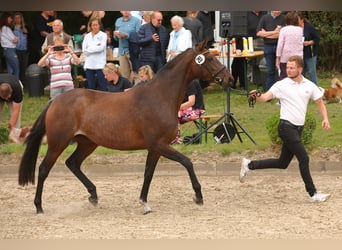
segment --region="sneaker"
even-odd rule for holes
[[[326,194],[322,193],[319,191],[317,192],[312,196],[310,197],[310,201],[313,202],[323,202],[329,199],[331,195],[330,194]]]
[[[242,184],[245,180],[244,180],[247,174],[247,173],[251,171],[248,167],[248,164],[252,161],[245,158],[242,159],[240,174],[239,179]]]

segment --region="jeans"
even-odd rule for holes
[[[264,55],[266,62],[267,69],[266,82],[266,87],[265,91],[269,90],[276,80],[276,74],[277,72],[275,64],[276,62],[276,45],[265,45],[264,48]]]
[[[14,75],[19,81],[19,61],[16,53],[16,49],[14,48],[3,48],[4,58],[5,56],[7,68],[8,73]]]
[[[309,79],[317,85],[318,82],[316,72],[317,56],[314,56],[310,58],[304,58],[304,68],[302,73],[304,77],[307,71],[308,72],[309,78]]]
[[[311,197],[316,191],[310,172],[309,165],[309,157],[304,146],[301,141],[301,136],[303,128],[302,126],[296,126],[285,120],[281,120],[278,127],[278,133],[283,142],[281,153],[278,159],[274,158],[259,160],[252,161],[249,164],[249,169],[253,170],[258,169],[276,168],[281,169],[286,169],[292,160],[295,155],[299,163],[299,167],[301,176],[305,184],[305,188]]]
[[[99,89],[103,91],[107,91],[107,82],[104,76],[102,69],[86,69],[85,73],[86,75],[88,87],[90,89],[97,89],[96,86],[95,76],[97,76],[98,83],[99,85]]]
[[[20,79],[25,86],[25,82],[26,84],[25,80],[26,80],[25,73],[26,69],[28,66],[29,53],[27,51],[17,50],[16,49],[17,58],[18,56],[19,66],[19,73]]]

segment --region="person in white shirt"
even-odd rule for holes
[[[14,75],[18,80],[19,78],[19,61],[16,52],[16,45],[19,41],[18,37],[16,37],[13,31],[11,26],[13,21],[12,15],[8,13],[4,13],[1,17],[0,22],[0,37],[1,45],[3,49],[3,53],[6,60],[7,70],[8,73]]]
[[[170,39],[167,50],[167,61],[169,61],[175,57],[179,54],[183,52],[187,49],[192,47],[192,38],[191,31],[186,29],[183,27],[184,23],[184,22],[183,18],[177,15],[176,15],[171,18],[171,20],[172,30],[170,34]]]
[[[323,118],[321,125],[326,130],[330,129],[327,111],[322,98],[323,94],[316,84],[307,79],[302,76],[302,71],[304,66],[304,62],[301,56],[296,55],[289,57],[286,68],[287,72],[287,77],[275,83],[267,92],[262,94],[257,91],[250,92],[250,98],[261,102],[265,102],[274,98],[279,99],[281,103],[280,110],[280,120],[278,128],[278,132],[279,136],[283,142],[279,158],[274,158],[259,160],[249,160],[244,158],[241,163],[240,178],[240,182],[244,182],[247,174],[258,169],[269,169],[271,168],[286,169],[295,155],[299,163],[299,167],[301,176],[305,185],[305,188],[310,197],[310,202],[322,202],[327,200],[331,194],[325,194],[317,191],[311,176],[309,166],[309,157],[301,140],[301,136],[306,117],[307,107],[310,100],[315,101]]]
[[[106,88],[107,83],[102,70],[106,63],[107,34],[100,30],[101,24],[101,20],[98,18],[91,18],[89,22],[89,26],[90,32],[85,35],[82,45],[82,51],[85,56],[85,60],[84,67],[87,80],[88,88],[91,89],[97,89],[95,78],[96,75],[98,80],[99,85],[99,89],[103,91],[107,91],[107,86]]]

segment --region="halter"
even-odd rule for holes
[[[195,60],[196,64],[200,66],[201,68],[202,64],[211,75],[213,80],[214,79],[216,83],[220,83],[224,80],[220,77],[217,77],[218,74],[226,68],[224,65],[216,72],[215,73],[211,73],[211,72],[208,68],[204,63],[205,63],[205,54],[209,53],[209,51],[208,50],[196,55]]]

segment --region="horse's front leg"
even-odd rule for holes
[[[144,214],[147,214],[153,211],[149,205],[148,206],[147,199],[149,189],[154,173],[156,166],[157,163],[160,157],[160,155],[158,154],[154,154],[149,151],[147,156],[144,175],[144,180],[140,196],[140,203],[143,205],[144,209]]]

